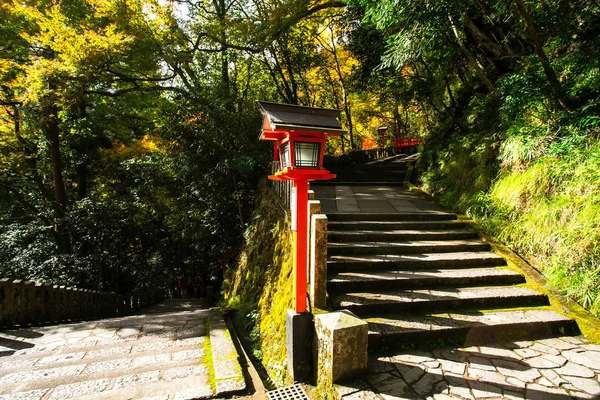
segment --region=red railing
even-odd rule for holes
[[[398,149],[400,148],[418,146],[422,144],[422,139],[420,138],[394,138],[394,149]]]

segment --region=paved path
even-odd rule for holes
[[[235,349],[221,315],[204,307],[199,300],[168,300],[131,316],[87,322],[0,332],[0,399],[134,399],[146,398],[156,400],[208,398],[242,390],[246,387]]]
[[[439,212],[443,211],[441,207],[430,202],[425,201],[418,196],[401,187],[383,186],[379,187],[373,186],[362,186],[332,185],[328,186],[316,185],[312,187],[315,193],[315,200],[320,200],[321,204],[321,210],[324,214],[341,213],[355,213],[359,212],[370,213],[400,213],[423,212]]]
[[[338,386],[338,391],[343,400],[420,399],[534,399],[546,400],[587,399],[600,399],[600,346],[591,344],[581,337],[560,337],[533,341],[522,341],[464,348],[448,347],[430,350],[417,350],[399,351],[393,355],[371,356],[368,374],[363,378]]]

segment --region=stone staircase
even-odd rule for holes
[[[328,212],[328,295],[332,309],[348,309],[369,323],[369,351],[379,352],[422,343],[449,342],[464,344],[481,343],[502,339],[518,339],[546,337],[555,334],[578,334],[579,330],[575,322],[549,309],[549,301],[547,296],[525,287],[525,277],[507,267],[505,260],[491,251],[490,245],[484,241],[454,214],[433,207],[427,211],[390,213],[356,212]],[[358,168],[354,167],[352,174],[341,174],[330,185],[366,185],[371,167],[366,168],[364,174],[357,174]],[[369,187],[385,185],[380,175],[375,174]],[[386,163],[380,163],[377,168],[387,168]],[[400,177],[401,166],[394,166]],[[352,176],[360,179],[347,181]],[[403,196],[411,196],[406,190]]]
[[[407,164],[403,162],[396,162],[392,161],[388,162],[375,161],[364,164],[359,164],[351,166],[347,168],[336,171],[331,171],[337,174],[336,180],[319,181],[312,183],[318,185],[343,185],[354,186],[358,185],[389,186],[402,186],[407,170]]]

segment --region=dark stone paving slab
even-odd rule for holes
[[[198,300],[167,300],[136,315],[88,322],[0,332],[1,346],[7,342],[19,342],[27,345],[0,348],[6,355],[0,357],[0,400],[17,399],[65,399],[69,398],[102,399],[186,399],[207,398],[226,392],[244,390],[245,383],[233,344],[220,313],[206,309]],[[212,360],[207,356],[206,346],[213,341],[215,345],[212,349]],[[215,383],[210,382],[211,372],[218,368]],[[210,325],[210,339],[207,329]]]
[[[557,337],[533,341],[504,342],[483,346],[473,346],[464,348],[446,347],[433,350],[414,350],[400,351],[388,356],[373,355],[369,362],[369,371],[365,376],[336,386],[338,393],[342,399],[492,399],[600,399],[600,345],[590,345],[583,337]]]

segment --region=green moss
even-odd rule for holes
[[[209,376],[209,382],[211,387],[214,393],[216,390],[216,381],[213,360],[212,348],[210,338],[210,323],[208,317],[205,320],[205,330],[206,334],[204,343],[203,344],[204,354],[205,354],[203,359],[202,364],[206,366],[208,371]]]
[[[235,268],[228,271],[227,279],[229,284],[224,293],[225,306],[238,310],[236,318],[242,319],[238,325],[242,325],[256,345],[252,352],[255,357],[260,358],[272,381],[279,387],[288,383],[286,352],[285,345],[286,310],[292,307],[293,295],[293,269],[291,227],[287,214],[279,198],[266,184],[262,184],[260,192],[261,202],[256,210],[252,226],[245,233],[246,243]]]
[[[554,128],[550,122],[538,121],[537,126],[521,121],[522,126],[514,126],[509,129],[503,142],[493,142],[486,136],[475,134],[468,138],[453,141],[449,150],[433,143],[428,152],[431,156],[434,152],[438,160],[430,159],[424,176],[422,188],[434,196],[443,204],[476,220],[487,231],[539,269],[554,288],[596,316],[600,315],[600,201],[600,140],[596,132],[569,126],[557,127],[561,132],[560,137],[550,134]]]

